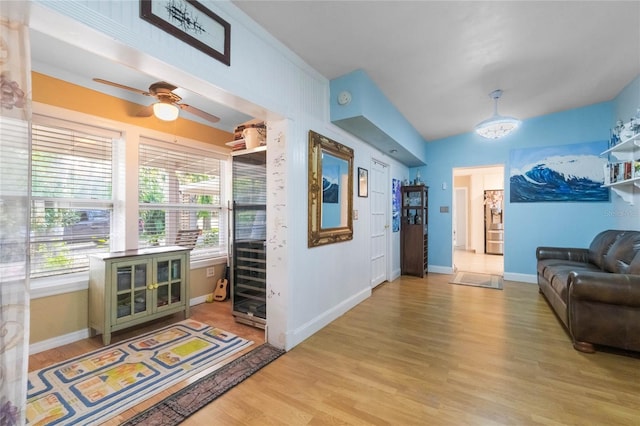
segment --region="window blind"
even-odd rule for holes
[[[31,261],[31,276],[36,277],[88,270],[88,254],[109,251],[110,227],[113,207],[112,186],[112,166],[113,134],[106,133],[98,128],[92,129],[85,125],[80,126],[60,121],[58,125],[43,124],[35,118],[32,125],[31,184],[31,232],[30,239]]]
[[[195,258],[225,254],[227,249],[227,213],[223,204],[225,199],[223,191],[224,169],[225,161],[206,151],[173,145],[151,140],[144,139],[139,146],[139,247],[145,247],[159,245],[175,245],[178,230],[201,230],[191,257]]]

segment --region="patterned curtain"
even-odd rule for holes
[[[29,96],[31,89],[28,29],[21,18],[25,14],[11,9],[11,4],[20,2],[10,2],[3,4],[3,12],[0,18],[0,233],[0,426],[25,424],[26,386],[28,363],[28,327],[29,315],[28,276],[29,197],[29,159],[31,110]]]

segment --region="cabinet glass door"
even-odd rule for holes
[[[120,265],[116,267],[116,309],[115,313],[116,319],[124,319],[147,311],[147,288],[148,278],[147,263],[139,263],[137,264]]]
[[[183,263],[181,258],[171,258],[173,259],[161,260],[156,263],[156,276],[157,278],[155,287],[155,307],[159,309],[170,306],[174,304],[180,304],[183,300],[183,272]]]

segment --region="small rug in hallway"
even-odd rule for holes
[[[503,289],[503,281],[502,277],[495,275],[484,274],[469,272],[458,272],[450,283],[457,284],[489,288],[496,289]]]
[[[85,425],[104,421],[169,387],[223,360],[254,343],[226,331],[192,320],[186,320],[124,341],[31,373],[28,377],[26,425]]]
[[[160,426],[171,426],[176,425],[238,384],[269,363],[281,356],[285,351],[265,343],[224,366],[173,394],[161,402],[135,416],[120,425],[123,426],[149,425]]]

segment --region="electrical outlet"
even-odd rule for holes
[[[214,275],[214,267],[208,267],[206,270],[206,276],[207,278],[215,276]]]

